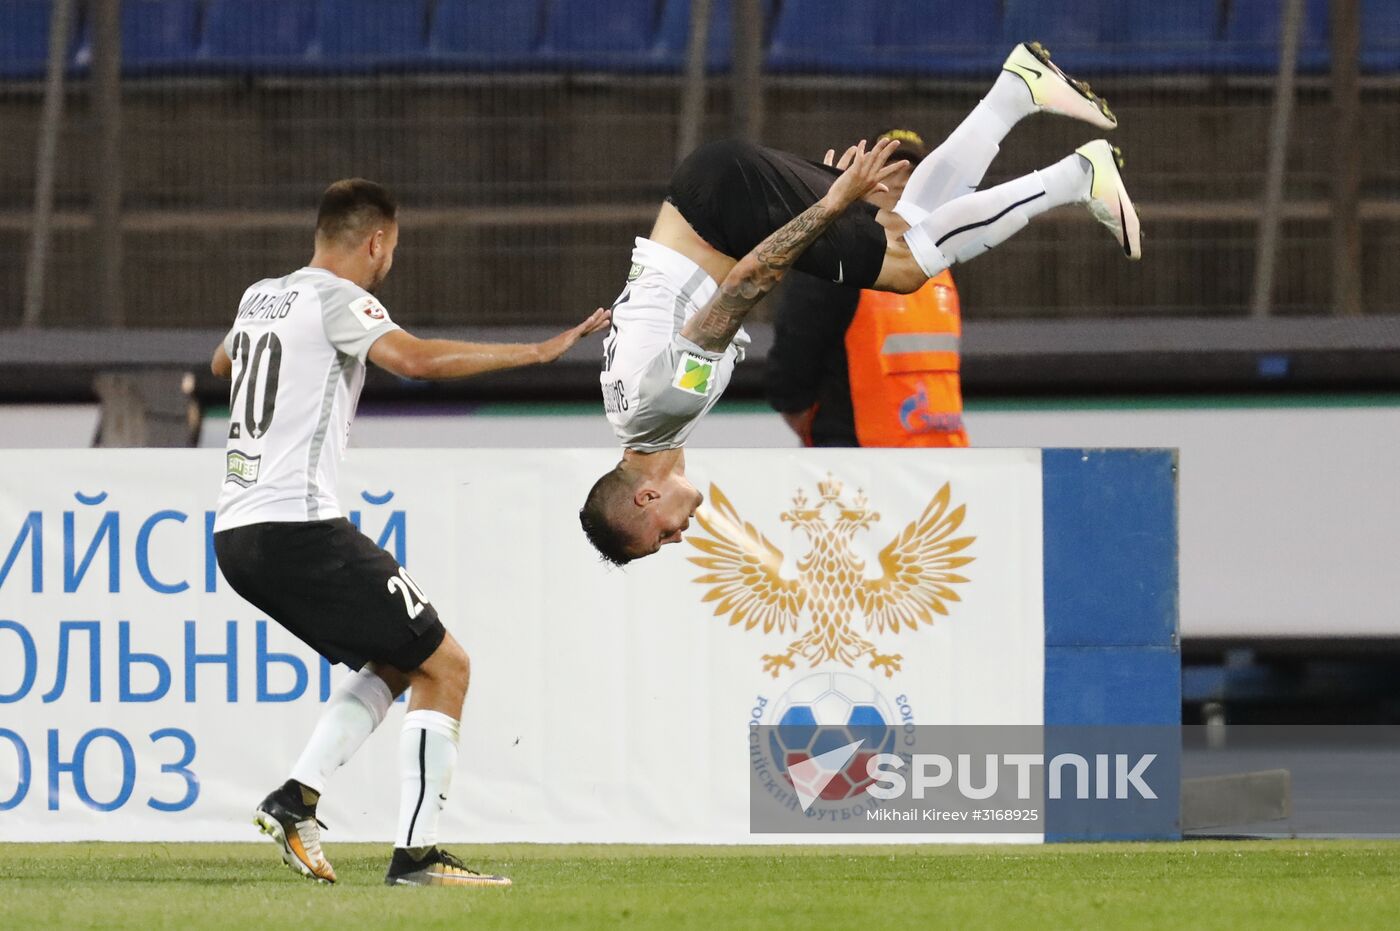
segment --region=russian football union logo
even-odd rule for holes
[[[782,799],[789,785],[802,811],[808,813],[819,800],[828,814],[850,813],[874,800],[862,798],[873,780],[867,772],[869,761],[878,754],[895,752],[900,726],[905,719],[913,720],[903,695],[893,705],[874,684],[858,675],[842,672],[822,672],[799,679],[772,706],[771,714],[765,716],[769,726],[755,733],[764,733],[765,760],[753,762],[771,770],[781,782],[768,781],[768,791]]]

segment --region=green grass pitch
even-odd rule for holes
[[[270,844],[0,844],[0,929],[79,928],[335,928],[471,929],[576,928],[816,929],[921,927],[1050,929],[1065,928],[1392,928],[1400,926],[1400,843],[1353,841],[1190,841],[1182,843],[1024,846],[796,847],[469,846],[452,847],[475,866],[512,875],[513,889],[392,889],[381,885],[388,847],[359,844],[327,845],[341,882],[333,887],[318,886],[289,873]]]

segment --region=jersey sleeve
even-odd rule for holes
[[[322,321],[327,338],[337,350],[364,362],[373,343],[388,332],[401,328],[390,319],[386,309],[372,294],[342,279],[318,288],[322,306]]]

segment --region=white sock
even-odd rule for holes
[[[459,721],[444,714],[428,710],[414,710],[405,716],[400,743],[401,781],[401,802],[395,846],[405,848],[426,848],[436,844],[440,818],[458,758]]]
[[[393,701],[393,696],[385,682],[366,668],[353,675],[332,694],[306,746],[291,773],[291,778],[319,793],[323,793],[330,776],[352,756],[384,719]]]
[[[1024,227],[1032,217],[1058,206],[1085,201],[1088,197],[1091,175],[1087,160],[1075,153],[1054,165],[991,188],[957,198],[937,209],[922,222],[904,233],[905,241],[922,270],[931,277],[953,264],[968,261],[1004,241]]]
[[[915,168],[894,211],[912,226],[916,226],[932,212],[949,201],[977,189],[999,150],[999,144],[1018,121],[1036,110],[1024,81],[1010,73],[1002,72],[990,91],[953,132]]]

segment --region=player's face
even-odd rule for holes
[[[643,523],[642,538],[638,542],[639,556],[651,555],[665,545],[680,542],[690,523],[690,519],[703,501],[703,495],[681,475],[673,475],[656,488],[660,495],[648,505],[648,520]]]
[[[398,226],[395,222],[387,228],[372,235],[370,244],[371,282],[366,290],[373,292],[383,283],[393,265],[393,259],[399,236]]]

